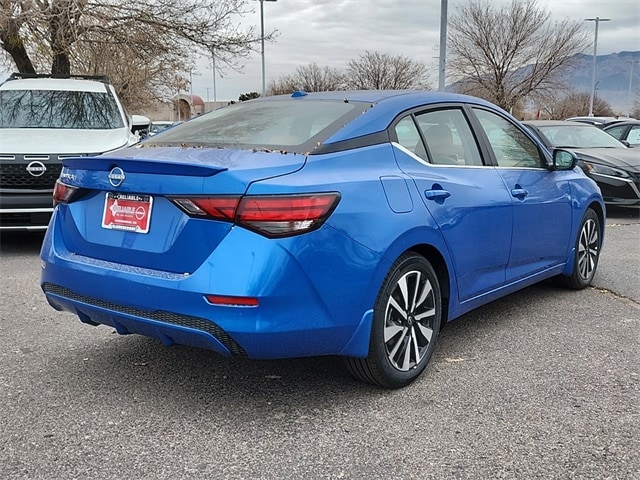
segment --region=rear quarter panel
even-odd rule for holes
[[[395,260],[405,251],[419,245],[430,245],[439,250],[448,261],[445,245],[440,232],[406,176],[396,166],[391,144],[383,144],[332,154],[311,156],[302,170],[294,174],[253,183],[247,193],[254,194],[339,191],[342,197],[339,204],[322,229],[331,229],[334,233],[326,237],[324,245],[307,244],[295,254],[299,260],[315,267],[305,270],[322,298],[335,299],[335,304],[325,306],[335,317],[350,312],[352,322],[360,319],[366,311],[372,309],[385,276]],[[314,233],[304,235],[303,243],[313,238]]]

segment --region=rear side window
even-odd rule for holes
[[[0,128],[36,128],[59,129],[112,129],[124,127],[124,121],[115,99],[109,92],[45,90],[1,90],[0,95]]]
[[[423,143],[412,116],[410,115],[400,120],[395,127],[395,131],[398,141],[398,143],[412,152],[425,161],[429,160]]]
[[[447,108],[428,112],[415,116],[426,141],[428,151],[433,163],[444,165],[455,165],[478,166],[482,165],[481,157],[470,127],[461,109],[457,108]]]
[[[460,166],[483,166],[482,160],[474,136],[463,112],[458,108],[445,108],[417,114],[413,115],[409,115],[401,119],[395,126],[395,132],[398,143],[422,159],[434,164]]]
[[[369,103],[320,100],[290,99],[249,102],[232,105],[191,120],[157,135],[143,144],[144,146],[165,145],[209,146],[248,149],[284,150],[301,153],[309,152],[370,106]]]

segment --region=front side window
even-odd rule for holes
[[[536,145],[514,124],[502,117],[492,112],[474,107],[474,111],[484,131],[492,149],[498,166],[503,167],[521,167],[540,168],[544,167],[545,163]]]
[[[627,137],[627,141],[631,144],[640,144],[640,126],[633,126],[631,130],[629,132]]]
[[[606,133],[620,140],[626,128],[625,124],[620,126],[617,126],[606,129]]]
[[[48,90],[1,90],[0,95],[0,128],[36,128],[59,129],[112,129],[124,127],[124,121],[114,97],[108,92]]]

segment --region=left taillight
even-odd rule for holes
[[[79,188],[62,183],[60,180],[57,180],[54,188],[53,197],[53,204],[54,208],[58,203],[69,203],[70,201],[79,190]]]
[[[206,218],[232,222],[268,237],[273,238],[287,237],[304,233],[317,229],[323,224],[338,204],[341,196],[336,192],[284,195],[226,196],[198,197],[174,197],[170,199],[189,215],[193,217]]]

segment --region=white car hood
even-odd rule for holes
[[[118,129],[99,130],[41,129],[19,128],[0,128],[0,154],[95,154],[110,151],[134,143],[135,139],[126,126]]]

